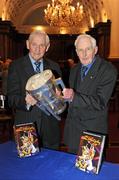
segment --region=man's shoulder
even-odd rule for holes
[[[13,61],[13,64],[20,64],[28,58],[28,55],[24,56],[18,58]]]
[[[58,71],[60,67],[58,63],[50,59],[46,58],[45,57],[44,62],[45,67],[48,67],[52,69],[58,69]]]
[[[107,60],[108,59],[103,59],[103,61],[102,61],[104,65],[108,67],[110,69],[116,70],[116,68],[111,61]]]
[[[101,67],[105,69],[106,72],[106,70],[111,73],[111,72],[115,72],[113,73],[117,74],[117,69],[112,63],[112,62],[104,58],[98,57],[98,61],[99,59],[101,63]]]
[[[51,64],[58,65],[58,63],[48,58],[44,58],[44,61],[47,63]]]
[[[45,58],[44,59],[44,69],[51,69],[56,78],[59,78],[57,77],[61,76],[62,72],[61,74],[61,70],[60,67],[58,63],[53,61],[53,60]]]
[[[16,66],[20,66],[24,64],[26,61],[27,63],[27,59],[30,58],[26,55],[27,56],[23,56],[16,59],[12,61],[11,66],[14,66],[12,67]]]
[[[76,65],[71,68],[71,71],[75,71],[81,67],[81,63],[79,61]]]

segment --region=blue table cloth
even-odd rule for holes
[[[0,180],[119,180],[119,165],[105,162],[103,162],[102,166],[98,175],[90,174],[77,169],[74,165],[75,163],[76,155],[73,155],[68,153],[57,151],[46,149],[40,149],[42,150],[38,154],[31,157],[23,158],[19,158],[17,154],[16,146],[14,142],[11,141],[3,144],[0,144]]]

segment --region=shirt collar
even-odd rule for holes
[[[32,64],[33,64],[37,61],[35,60],[34,60],[30,54],[29,52],[29,57]],[[41,64],[43,61],[43,59],[40,59]]]
[[[89,68],[87,69],[90,69],[96,58],[94,57],[93,61],[89,64],[87,65],[85,66],[87,67]],[[82,67],[86,65],[84,65],[82,64]]]
[[[28,54],[31,62],[34,69],[34,71],[36,67],[34,63],[37,61],[35,60],[31,57],[30,53]],[[42,72],[43,70],[43,59],[40,59],[41,65],[40,64],[41,70]]]

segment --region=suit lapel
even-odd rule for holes
[[[49,65],[50,66],[47,60],[46,59],[44,60],[43,58],[43,70],[49,69]]]
[[[71,72],[71,75],[69,79],[70,88],[72,88],[76,90],[77,89],[79,84],[80,84],[81,78],[80,80],[81,74],[80,76],[81,65],[82,64],[78,63],[77,64],[73,69],[72,67],[70,74]]]
[[[89,81],[93,79],[97,76],[98,70],[100,66],[102,60],[98,57],[96,57],[95,61],[89,71],[85,78],[85,81]]]
[[[80,84],[77,85],[77,89],[81,89],[85,88],[85,89],[89,87],[91,84],[93,79],[97,76],[98,70],[100,66],[102,60],[100,58],[96,57],[96,59],[94,63],[88,72],[83,81],[80,80]],[[81,73],[80,76],[81,78]]]
[[[33,68],[32,64],[28,55],[24,57],[23,63],[23,67],[25,71],[28,76],[29,77],[30,77],[35,74],[35,72]],[[43,59],[43,70],[49,69],[50,65],[49,65],[48,61]]]
[[[35,74],[33,67],[30,60],[29,56],[28,55],[24,57],[23,64],[23,68],[24,68],[26,73],[28,76],[29,77],[30,77]]]

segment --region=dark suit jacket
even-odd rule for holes
[[[76,149],[77,150],[79,143],[79,139],[81,134],[83,130],[87,130],[100,133],[107,133],[107,117],[108,107],[107,105],[113,90],[116,81],[117,75],[117,71],[113,65],[97,56],[95,61],[94,63],[88,72],[83,81],[81,81],[81,65],[79,62],[72,70],[70,76],[70,87],[74,89],[75,93],[74,99],[73,100],[69,107],[68,116],[66,121],[65,130],[65,143],[69,145],[72,149]]]
[[[15,108],[15,124],[17,124],[29,122],[36,122],[38,127],[38,131],[39,131],[41,135],[41,127],[45,127],[44,122],[42,125],[42,121],[43,119],[46,123],[46,124],[49,123],[49,128],[51,123],[55,121],[56,125],[52,125],[55,127],[52,127],[54,132],[56,127],[56,135],[57,133],[57,126],[58,128],[57,120],[50,116],[45,115],[38,107],[34,106],[32,107],[31,111],[27,111],[26,106],[25,99],[26,93],[25,88],[27,81],[31,76],[35,74],[35,73],[28,55],[17,60],[13,61],[14,62],[10,65],[8,75],[8,84],[7,91],[9,106]],[[51,69],[56,78],[61,76],[61,72],[58,64],[50,60],[46,59],[43,62],[44,66],[44,70],[47,69]],[[49,121],[51,122],[50,123],[48,121],[48,119],[52,119],[54,119]],[[45,120],[46,118],[46,122]]]

